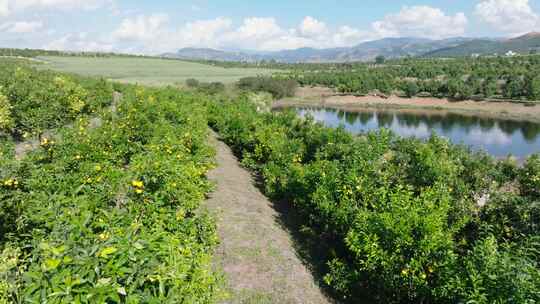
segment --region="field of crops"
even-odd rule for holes
[[[250,102],[215,103],[210,110],[210,124],[241,157],[244,164],[261,174],[266,194],[281,204],[291,204],[304,226],[304,237],[315,241],[324,251],[326,265],[324,280],[338,298],[355,303],[364,303],[359,299],[369,299],[371,303],[536,303],[540,300],[540,233],[540,157],[534,155],[521,168],[511,161],[498,162],[486,155],[472,153],[465,148],[453,145],[443,138],[432,137],[427,143],[416,139],[402,139],[385,130],[356,138],[342,129],[330,129],[296,117],[294,113],[259,114]]]
[[[130,83],[135,83],[147,85],[163,85],[184,84],[187,79],[193,78],[203,82],[220,82],[226,84],[232,83],[243,77],[271,74],[272,70],[251,68],[225,68],[197,63],[175,60],[140,58],[105,57],[103,58],[81,57],[58,57],[47,56],[38,58],[48,62],[48,64],[38,66],[38,68],[51,69],[63,72],[75,73],[88,76],[101,76],[121,82]]]
[[[213,164],[213,151],[207,144],[207,128],[206,111],[200,104],[201,96],[194,96],[167,89],[155,90],[115,85],[123,94],[122,100],[110,107],[113,89],[111,84],[102,80],[79,78],[48,72],[40,72],[24,66],[2,62],[0,73],[0,111],[2,144],[0,163],[0,303],[213,303],[221,285],[210,265],[212,252],[217,240],[213,220],[197,209],[211,187],[204,176]],[[50,127],[55,127],[54,136],[41,136],[40,146],[20,161],[15,160],[13,145],[19,140]]]
[[[213,253],[218,241],[214,220],[198,208],[212,188],[205,175],[214,165],[214,150],[208,145],[208,125],[218,131],[246,165],[260,175],[266,195],[297,213],[305,238],[315,240],[323,250],[324,281],[336,298],[353,304],[364,298],[374,303],[536,303],[540,302],[540,156],[531,156],[521,167],[511,160],[499,161],[434,136],[427,141],[400,138],[385,130],[356,137],[340,129],[331,129],[288,113],[262,113],[245,96],[232,101],[216,96],[188,93],[172,88],[147,88],[35,69],[20,61],[2,60],[0,74],[0,303],[214,303],[222,293],[222,281],[211,265]],[[39,146],[21,159],[16,157],[14,146],[37,135],[40,139]],[[122,98],[113,101],[113,92]]]

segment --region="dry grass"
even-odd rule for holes
[[[229,148],[221,142],[213,138],[213,143],[217,151],[218,167],[209,174],[209,178],[216,183],[216,190],[208,201],[207,206],[216,217],[221,244],[216,254],[216,263],[225,273],[229,286],[230,296],[226,303],[308,303],[312,304],[323,303],[331,303],[322,292],[311,272],[298,255],[292,235],[282,225],[279,212],[275,210],[273,204],[257,188],[250,173],[241,167]]]

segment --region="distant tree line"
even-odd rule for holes
[[[41,56],[51,56],[74,57],[114,57],[137,58],[162,58],[161,57],[142,55],[125,54],[109,52],[101,52],[69,51],[48,50],[34,49],[1,48],[0,49],[0,56],[18,57],[33,58]],[[177,59],[163,58],[164,59],[176,60]]]
[[[367,65],[372,65],[372,63],[358,62],[332,62],[324,63],[302,62],[293,63],[287,62],[283,62],[272,60],[250,61],[225,61],[215,60],[193,59],[192,60],[186,59],[181,59],[182,61],[186,61],[203,64],[226,68],[251,68],[268,69],[286,71],[294,70],[299,71],[303,71],[307,70],[311,71],[326,70],[347,70],[354,69],[358,67],[364,67]],[[383,63],[389,61],[383,57]]]
[[[65,52],[57,51],[51,51],[32,49],[25,49],[5,48],[0,48],[0,56],[20,57],[35,58],[33,57],[44,56],[60,56]]]
[[[395,61],[382,65],[355,64],[351,66],[342,66],[337,69],[324,69],[322,64],[319,69],[299,69],[289,72],[285,72],[280,76],[284,79],[291,79],[296,81],[301,85],[319,85],[332,87],[343,93],[367,94],[376,90],[386,94],[395,94],[410,97],[417,96],[430,97],[446,97],[458,100],[473,99],[477,100],[492,99],[540,100],[540,56],[523,56],[510,58],[499,57],[493,58],[432,59],[406,59]],[[380,57],[379,62],[384,62]]]

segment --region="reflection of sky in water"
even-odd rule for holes
[[[517,157],[522,158],[531,154],[540,152],[540,124],[489,119],[483,119],[457,115],[453,114],[444,116],[425,115],[406,113],[377,111],[358,113],[351,113],[330,109],[297,109],[300,116],[310,115],[317,121],[322,122],[331,127],[344,126],[346,130],[356,134],[385,127],[397,134],[404,137],[428,138],[432,132],[449,139],[455,143],[462,143],[478,150],[482,149],[495,156],[502,157],[511,154]]]

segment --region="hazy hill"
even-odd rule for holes
[[[380,55],[384,56],[387,58],[397,58],[410,56],[413,57],[419,56],[432,51],[443,48],[455,46],[468,40],[467,38],[456,38],[440,40],[433,40],[418,38],[387,38],[379,40],[362,43],[352,48],[347,52],[343,54],[339,57],[340,61],[366,61],[371,60]]]
[[[459,38],[440,40],[433,40],[418,38],[386,38],[380,40],[365,42],[353,47],[345,48],[334,48],[326,49],[304,48],[263,53],[243,51],[234,52],[203,48],[184,48],[175,53],[169,53],[162,55],[169,58],[228,61],[244,61],[251,62],[263,60],[275,60],[281,62],[325,62],[366,61],[374,59],[377,55],[382,55],[388,58],[397,58],[407,56],[417,56],[438,49],[445,47],[455,46],[467,39]]]
[[[256,61],[258,60],[256,55],[250,55],[245,53],[239,52],[234,52],[224,51],[207,48],[184,48],[175,53],[166,53],[161,56],[169,58],[188,59],[208,60],[227,61]]]
[[[203,60],[232,61],[254,62],[264,60],[268,61],[272,60],[289,63],[300,62],[336,62],[369,61],[380,55],[390,58],[413,57],[449,57],[470,56],[474,54],[484,55],[503,54],[509,51],[513,51],[517,53],[527,54],[532,50],[540,50],[540,33],[531,33],[519,37],[505,40],[465,38],[460,37],[440,40],[434,40],[410,37],[400,38],[388,38],[362,43],[353,47],[321,49],[311,48],[303,48],[271,52],[237,51],[227,51],[204,48],[184,48],[175,53],[164,54],[163,56],[171,58]]]
[[[503,40],[495,40],[477,39],[466,42],[457,46],[444,48],[427,53],[423,56],[430,57],[448,57],[471,56],[474,54],[485,55],[493,55],[495,54],[502,55],[510,51],[522,54],[527,54],[533,51],[540,51],[540,33],[533,32],[519,37]]]

